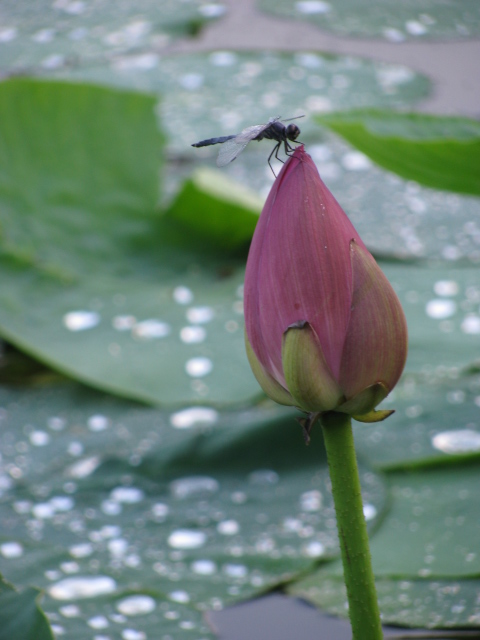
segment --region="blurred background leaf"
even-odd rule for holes
[[[397,3],[392,0],[387,2],[380,0],[338,0],[331,2],[324,0],[303,0],[293,3],[288,0],[258,0],[259,7],[264,11],[289,19],[304,20],[321,28],[342,35],[382,38],[392,42],[401,42],[411,40],[441,38],[445,40],[451,38],[457,39],[475,36],[480,30],[480,14],[478,4],[473,0],[429,0],[420,6],[414,2]]]
[[[412,180],[432,188],[480,196],[480,122],[465,118],[451,118],[414,113],[403,114],[384,111],[353,111],[344,113],[332,113],[317,118],[318,122],[336,132],[378,164],[408,180]]]
[[[54,640],[54,635],[46,617],[38,603],[41,596],[39,589],[29,588],[17,589],[2,579],[0,579],[0,640]]]

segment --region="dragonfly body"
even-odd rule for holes
[[[300,130],[297,125],[292,124],[285,125],[279,117],[270,119],[268,123],[261,125],[256,125],[248,127],[238,134],[213,138],[200,141],[191,146],[198,147],[210,146],[217,144],[225,145],[220,149],[217,160],[217,166],[224,166],[235,160],[244,149],[250,141],[255,140],[270,139],[277,142],[268,159],[268,163],[273,172],[270,161],[273,155],[278,159],[278,151],[283,143],[286,155],[290,155],[293,151],[293,147],[289,144],[289,140],[295,142],[300,134]]]

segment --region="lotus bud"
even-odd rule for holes
[[[299,146],[287,161],[276,179],[263,209],[252,240],[246,268],[244,301],[247,355],[254,374],[266,394],[281,404],[296,406],[311,416],[331,411],[347,413],[360,420],[375,421],[386,418],[392,411],[374,411],[376,407],[395,386],[403,370],[407,352],[407,325],[401,305],[393,289],[340,206],[323,182],[310,156]]]

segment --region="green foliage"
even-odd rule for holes
[[[443,117],[412,113],[405,114],[371,110],[333,113],[318,117],[317,122],[335,131],[381,166],[405,178],[433,188],[480,196],[480,125],[477,121],[464,118]]]
[[[337,0],[333,2],[301,2],[293,3],[288,0],[259,0],[259,6],[264,11],[290,19],[303,20],[320,28],[344,36],[353,36],[363,38],[380,38],[397,43],[406,40],[429,40],[433,38],[452,39],[457,40],[462,37],[471,37],[480,32],[480,13],[476,0],[431,0],[421,7],[412,1],[399,3],[392,0]]]
[[[18,590],[7,582],[0,578],[0,640],[55,640],[52,631],[45,615],[38,603],[41,594],[39,590],[31,587]]]
[[[0,244],[1,267],[5,278],[0,295],[0,333],[16,346],[69,375],[99,387],[139,400],[175,404],[192,401],[225,403],[250,401],[259,394],[244,353],[238,290],[242,282],[244,259],[226,256],[222,213],[232,198],[206,196],[210,214],[196,213],[197,220],[205,218],[217,243],[193,242],[198,234],[183,227],[185,209],[175,204],[169,215],[162,217],[156,207],[162,143],[153,112],[155,100],[149,95],[67,83],[14,80],[0,84],[0,159],[3,169],[0,180],[0,203],[4,214]],[[244,245],[254,228],[257,213],[245,207],[245,198],[236,215],[244,226],[235,243]],[[192,377],[185,371],[188,361],[214,363],[213,371],[192,387]],[[87,317],[95,324],[77,331],[69,320]],[[196,336],[181,339],[181,329],[195,324]],[[187,299],[174,303],[177,290],[187,291]],[[198,340],[199,330],[205,337]]]
[[[192,176],[186,181],[164,215],[186,236],[194,239],[196,246],[204,246],[214,251],[224,251],[228,254],[236,251],[248,249],[263,203],[261,198],[254,192],[249,191],[226,177],[219,171],[213,171],[205,168],[196,170]]]
[[[313,430],[311,447],[305,448],[296,412],[263,402],[244,355],[241,287],[246,253],[261,201],[216,172],[193,171],[163,212],[157,203],[175,190],[163,171],[164,142],[155,116],[157,97],[82,84],[20,79],[0,83],[0,271],[0,334],[21,351],[2,354],[0,405],[2,455],[0,569],[16,584],[33,585],[17,591],[7,585],[0,592],[1,627],[19,640],[52,638],[33,587],[45,589],[44,607],[67,638],[82,640],[96,632],[117,638],[126,628],[154,637],[159,629],[175,638],[213,637],[202,620],[202,611],[254,596],[289,580],[293,591],[338,614],[345,610],[328,473],[319,430]],[[478,506],[475,500],[478,484],[480,378],[478,368],[478,199],[425,190],[363,165],[348,169],[352,152],[328,136],[309,149],[366,241],[388,260],[381,263],[404,305],[410,332],[410,349],[405,378],[380,408],[397,412],[384,423],[355,425],[355,437],[384,621],[406,626],[478,626]],[[465,121],[370,113],[365,119],[339,122],[381,150],[393,138],[419,168],[412,178],[420,182],[424,164],[439,187],[446,184],[435,158],[418,155],[447,135],[449,185],[476,185],[473,158],[466,153],[478,143],[478,125]],[[231,66],[208,74],[205,93],[169,91],[164,100],[171,140],[177,130],[182,147],[210,132],[196,129],[219,124],[213,109],[225,98],[229,112]],[[254,95],[263,96],[266,76],[290,69],[292,59],[239,54],[234,69],[260,69]],[[264,188],[267,173],[264,149],[248,151],[228,170]],[[372,69],[317,57],[329,80],[340,72],[354,84],[353,103]],[[137,80],[167,88],[186,71],[199,74],[207,59],[164,60],[170,76]],[[400,88],[396,98],[382,91],[370,102],[382,105],[409,100]],[[167,171],[175,187],[186,165],[170,164]],[[76,381],[68,383],[58,373],[65,373]],[[302,96],[310,91],[305,80]]]

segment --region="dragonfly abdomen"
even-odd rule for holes
[[[229,135],[231,136],[226,136],[213,138],[200,141],[191,145],[191,146],[196,147],[201,147],[213,145],[223,143],[227,141],[236,137],[236,135]]]

